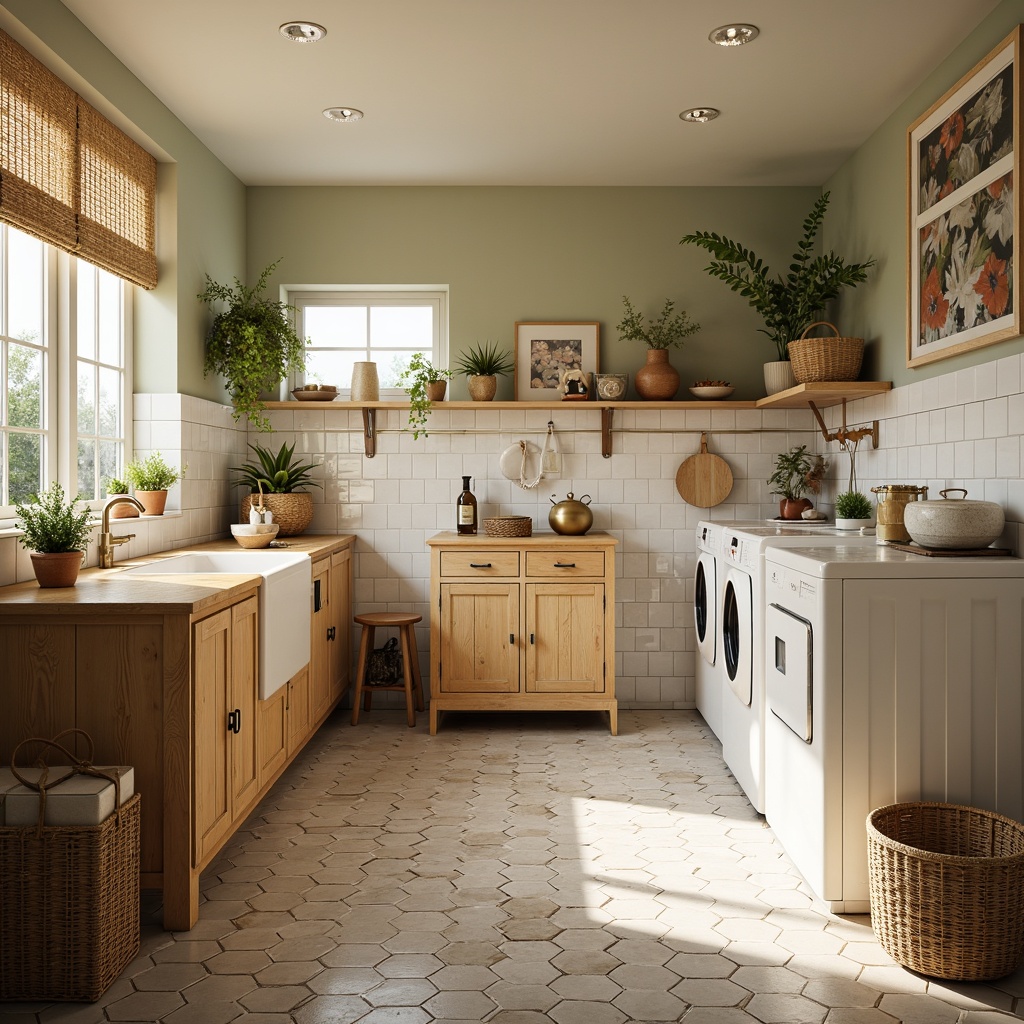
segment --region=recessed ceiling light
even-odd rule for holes
[[[718,45],[727,47],[738,46],[751,42],[759,35],[759,29],[755,26],[747,24],[732,24],[718,27],[710,33],[709,40]]]
[[[679,114],[680,119],[693,123],[706,123],[717,118],[721,114],[719,109],[708,107],[696,107],[684,111]]]
[[[298,21],[282,24],[279,30],[283,36],[291,41],[299,43],[314,43],[323,38],[327,33],[324,27],[315,23]]]
[[[358,121],[362,119],[364,115],[363,111],[354,108],[346,107],[330,107],[323,110],[323,115],[327,118],[333,121],[345,123]]]

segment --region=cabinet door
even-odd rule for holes
[[[236,724],[229,743],[231,775],[231,808],[233,817],[238,814],[244,805],[256,795],[258,775],[256,707],[258,688],[258,602],[254,596],[232,606],[232,622],[230,710],[234,712]]]
[[[228,700],[230,692],[231,632],[231,608],[195,623],[193,630],[194,684],[194,768],[195,861],[197,865],[227,832],[231,822],[231,803],[228,766]]]
[[[330,657],[332,686],[331,697],[332,701],[341,697],[350,684],[351,668],[351,641],[352,625],[351,596],[352,578],[350,549],[346,549],[331,556],[330,585],[331,621],[336,630],[330,643]]]
[[[482,583],[478,584],[443,584],[440,588],[440,620],[441,650],[439,687],[442,693],[514,693],[520,690],[519,655],[519,584]]]
[[[258,701],[257,712],[257,742],[259,773],[258,785],[261,789],[284,762],[287,754],[288,733],[288,683],[269,697]]]
[[[287,732],[287,754],[290,758],[305,742],[308,737],[311,723],[310,712],[310,668],[307,666],[300,670],[287,684],[286,728]]]
[[[332,655],[334,647],[330,638],[337,633],[332,618],[332,609],[330,587],[331,577],[330,558],[325,558],[313,563],[312,571],[314,602],[311,618],[311,654],[309,688],[311,721],[317,722],[326,712],[331,700],[332,686]]]
[[[527,585],[526,691],[541,693],[602,693],[605,689],[604,626],[604,584],[549,583]]]

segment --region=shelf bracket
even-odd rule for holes
[[[613,409],[606,406],[601,408],[602,456],[607,459],[612,457],[612,441],[611,437],[613,417]]]
[[[364,455],[368,458],[374,458],[376,454],[376,409],[368,407],[362,407],[362,411],[364,442]]]
[[[834,432],[829,431],[820,412],[813,401],[808,400],[808,404],[818,423],[823,437],[826,442],[837,441],[841,442],[850,441],[858,442],[865,437],[870,437],[872,442],[872,448],[877,450],[879,441],[879,420],[873,420],[871,427],[851,429],[847,427],[846,405],[847,400],[842,398],[842,425],[840,429]]]

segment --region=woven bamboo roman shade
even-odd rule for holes
[[[156,159],[107,120],[8,35],[0,31],[0,219],[147,289],[156,286],[155,227]]]

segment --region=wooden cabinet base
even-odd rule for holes
[[[478,697],[436,696],[430,701],[430,734],[435,736],[443,713],[447,711],[501,711],[516,712],[527,711],[550,712],[581,711],[607,713],[610,735],[617,735],[617,702],[616,698],[594,699],[581,698],[574,702],[569,697],[548,697],[537,695],[516,694],[507,696],[504,700],[497,696],[487,696],[485,708]]]

